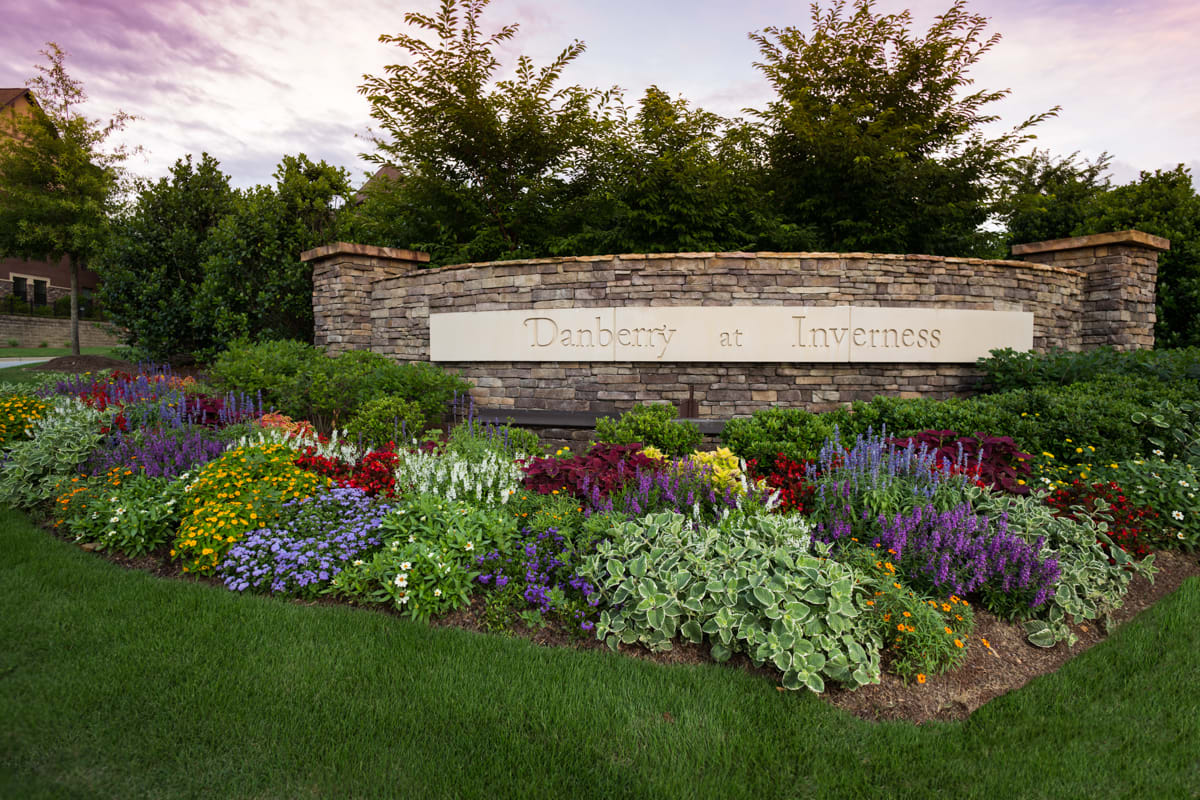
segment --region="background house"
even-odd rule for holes
[[[16,306],[23,304],[28,308],[51,305],[58,299],[68,297],[70,293],[69,263],[65,257],[58,262],[34,261],[17,258],[0,258],[0,311],[16,310]],[[36,102],[31,92],[25,88],[0,88],[0,114],[15,113],[28,113]],[[98,283],[98,275],[90,269],[80,269],[79,280],[81,304],[87,305],[87,300]],[[5,135],[4,128],[0,126],[0,135]]]

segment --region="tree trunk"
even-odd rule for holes
[[[79,289],[78,285],[79,269],[79,258],[72,254],[69,259],[70,263],[70,310],[71,348],[72,354],[76,356],[80,355],[79,324]]]

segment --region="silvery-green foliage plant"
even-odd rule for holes
[[[1031,543],[1044,538],[1041,556],[1055,558],[1061,572],[1051,600],[1038,612],[1037,617],[1023,624],[1032,644],[1048,648],[1062,640],[1073,646],[1076,639],[1068,624],[1100,619],[1122,606],[1132,578],[1138,574],[1152,579],[1156,571],[1153,554],[1138,562],[1110,541],[1104,519],[1087,517],[1084,509],[1077,508],[1079,520],[1056,516],[1038,492],[1025,496],[1003,494],[976,487],[964,489],[976,513],[993,517],[1007,514],[1009,530]],[[1097,510],[1103,514],[1102,500]],[[1100,542],[1109,544],[1107,552]]]
[[[452,452],[441,453],[409,452],[402,453],[395,473],[397,491],[411,490],[423,494],[435,494],[447,501],[466,500],[483,505],[504,505],[520,485],[523,476],[520,469],[511,458],[498,451],[490,450],[481,455],[468,457]]]
[[[60,484],[77,474],[79,466],[86,461],[103,437],[100,429],[113,415],[113,411],[101,412],[91,408],[74,398],[56,397],[49,401],[52,407],[42,418],[34,421],[31,439],[16,442],[6,451],[0,470],[0,503],[25,508],[31,508],[56,496]]]
[[[867,597],[854,570],[829,558],[827,546],[812,541],[806,521],[796,516],[731,516],[722,526],[693,527],[686,516],[666,511],[619,524],[577,572],[597,587],[605,607],[596,628],[598,637],[615,649],[619,643],[640,643],[655,651],[669,650],[675,636],[696,644],[708,640],[714,660],[725,661],[735,652],[745,652],[756,665],[771,664],[782,673],[781,684],[787,688],[823,692],[827,678],[852,687],[879,681],[881,643],[869,632],[861,616]]]

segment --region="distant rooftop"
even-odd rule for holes
[[[21,97],[29,93],[29,89],[22,87],[16,88],[0,88],[0,110],[12,104]]]

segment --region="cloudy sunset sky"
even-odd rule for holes
[[[0,0],[0,86],[23,86],[32,75],[44,42],[55,41],[68,52],[67,71],[83,82],[91,98],[84,111],[91,117],[106,117],[119,108],[138,116],[123,138],[145,149],[129,166],[143,177],[160,178],[178,157],[207,150],[240,187],[268,181],[281,155],[301,152],[348,168],[358,184],[369,168],[357,156],[371,145],[361,137],[369,125],[368,104],[356,91],[364,73],[378,74],[402,55],[397,48],[377,43],[378,34],[404,31],[403,12],[434,10],[431,0],[191,0]],[[1138,171],[1188,164],[1200,186],[1200,7],[1192,0],[974,0],[968,8],[991,18],[990,30],[1005,38],[975,69],[976,89],[1012,88],[1011,97],[992,107],[1007,127],[1058,103],[1063,112],[1038,128],[1038,146],[1060,155],[1077,151],[1091,159],[1106,150],[1114,156],[1113,177],[1119,183],[1136,178]],[[522,27],[500,56],[506,67],[521,52],[543,65],[575,37],[585,41],[588,49],[565,75],[567,83],[623,88],[629,106],[652,84],[717,113],[734,116],[771,99],[766,82],[752,66],[758,51],[746,34],[770,25],[806,27],[808,4],[778,0],[494,0],[482,18],[487,32],[514,21]],[[948,7],[950,0],[880,0],[878,11],[913,10],[917,32]]]

